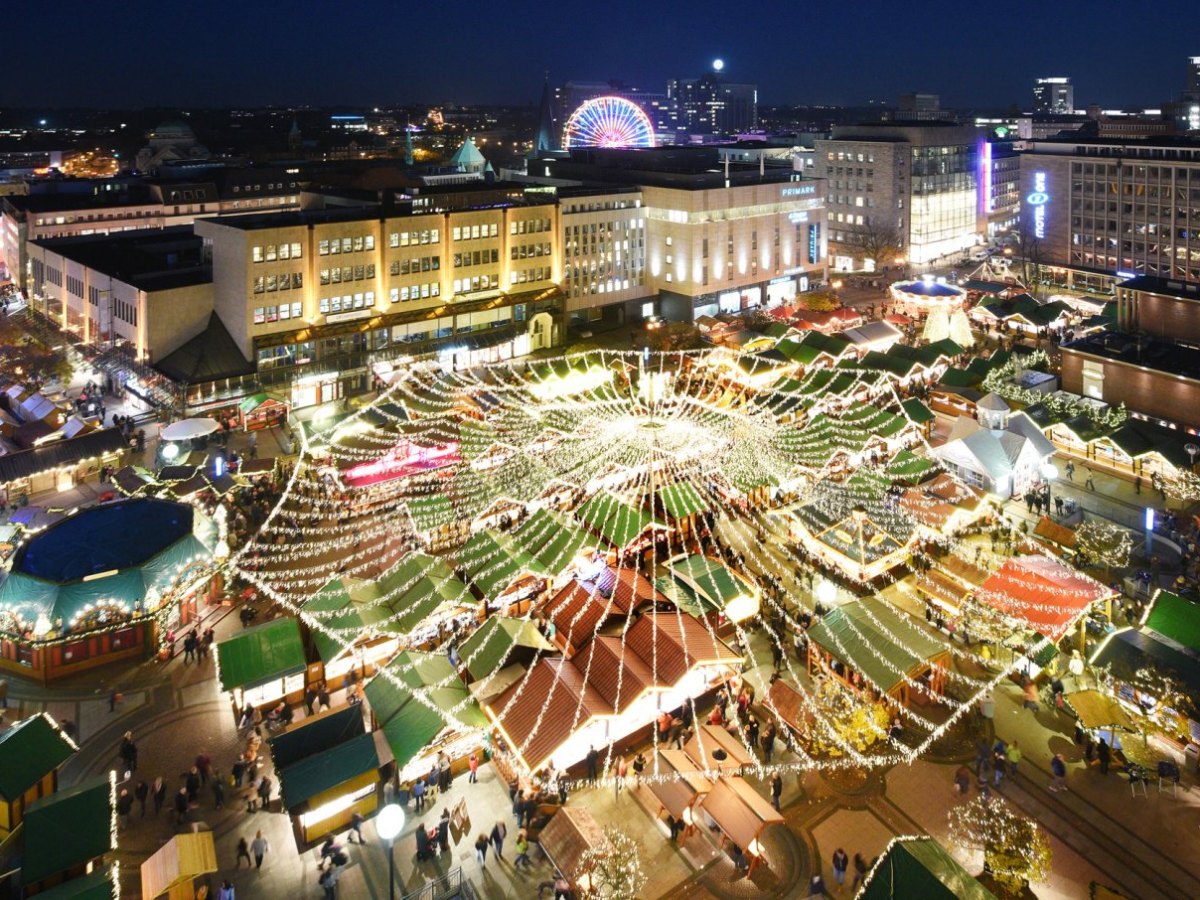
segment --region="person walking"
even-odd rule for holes
[[[335,865],[331,865],[323,870],[319,878],[319,885],[323,888],[325,900],[336,900],[336,887],[339,876],[339,868]]]
[[[864,857],[859,852],[854,855],[853,861],[855,872],[851,890],[853,894],[860,884],[864,881],[869,868],[868,864]]]
[[[213,795],[215,808],[219,810],[223,808],[225,786],[219,770],[213,769],[211,773],[211,790]]]
[[[1040,710],[1037,687],[1034,681],[1027,678],[1023,688],[1023,708],[1032,710],[1036,715]]]
[[[961,764],[956,771],[954,777],[954,783],[957,785],[960,796],[968,794],[971,778],[971,771],[965,764]]]
[[[486,869],[486,859],[489,842],[488,836],[480,832],[474,845],[476,854],[476,858],[482,869]]]
[[[845,875],[849,864],[849,857],[840,846],[834,853],[832,859],[832,863],[835,879],[839,887],[844,886]]]
[[[351,822],[350,829],[347,840],[351,843],[357,843],[361,845],[364,841],[361,829],[365,820],[360,811],[355,810]]]
[[[521,829],[518,833],[515,844],[517,855],[514,861],[514,868],[519,868],[523,861],[527,867],[532,868],[532,863],[528,855],[529,845],[527,833],[526,829]]]
[[[1098,755],[1100,772],[1103,775],[1107,775],[1109,770],[1110,762],[1110,748],[1105,739],[1101,738],[1099,742],[1097,751]]]
[[[175,810],[177,818],[176,824],[179,825],[183,824],[187,817],[188,813],[188,797],[186,787],[181,787],[175,796]]]
[[[239,868],[243,858],[245,859],[248,869],[252,864],[248,842],[244,836],[238,838],[237,851],[237,863],[234,868]]]
[[[1051,767],[1052,777],[1049,790],[1053,792],[1068,790],[1065,782],[1067,773],[1065,761],[1061,753],[1056,753],[1051,762]]]
[[[116,807],[117,816],[122,828],[128,827],[130,820],[134,799],[129,793],[127,789],[122,788],[117,798]]]
[[[412,791],[415,802],[415,810],[420,813],[423,810],[425,805],[426,783],[424,779],[420,778],[414,782]]]
[[[613,766],[615,774],[615,798],[619,799],[621,790],[624,784],[627,771],[627,764],[623,756],[618,756]]]
[[[140,808],[140,818],[144,818],[146,813],[146,805],[149,794],[149,787],[144,780],[139,780],[134,791],[135,796]]]
[[[998,741],[995,747],[993,760],[994,776],[993,785],[998,787],[1008,768],[1008,749],[1003,741]]]
[[[633,765],[635,787],[641,787],[642,777],[646,764],[646,759],[640,751],[635,758]]]
[[[494,854],[498,860],[503,861],[503,844],[507,834],[507,829],[505,825],[502,821],[497,820],[490,834],[490,841],[494,848]]]
[[[153,784],[152,794],[154,803],[155,815],[157,816],[165,803],[167,789],[163,777],[157,776]]]
[[[991,755],[991,751],[986,739],[981,738],[976,743],[975,775],[982,778],[988,767],[988,761]]]
[[[185,786],[189,803],[195,803],[200,786],[200,778],[198,770],[195,766],[185,776]]]
[[[269,843],[263,835],[262,831],[258,830],[254,839],[250,845],[250,849],[254,857],[256,870],[261,870],[262,863],[265,856],[270,850]]]
[[[264,775],[259,783],[257,791],[261,807],[265,811],[269,810],[272,785],[271,779],[268,776]]]
[[[441,853],[446,854],[450,852],[449,834],[450,820],[450,811],[448,806],[443,812],[439,821],[437,832],[437,840],[439,849]]]
[[[589,750],[586,758],[587,766],[587,776],[590,781],[596,781],[598,777],[598,765],[599,753],[593,746],[589,746]]]
[[[1015,781],[1018,771],[1018,765],[1023,755],[1018,743],[1015,739],[1008,748],[1007,756],[1009,775],[1011,779]]]
[[[235,900],[235,890],[230,880],[224,878],[217,894],[217,900]]]
[[[783,786],[782,777],[777,771],[773,776],[771,785],[772,803],[777,812],[781,812],[780,802]]]
[[[432,851],[428,833],[423,822],[419,824],[415,834],[417,847],[416,858],[417,862],[422,862],[428,859],[432,855]]]

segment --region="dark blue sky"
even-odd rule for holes
[[[1187,56],[1200,54],[1195,0],[1168,0],[1133,6],[1081,0],[993,3],[861,0],[836,3],[624,0],[575,3],[521,0],[418,3],[409,0],[267,3],[262,0],[116,3],[61,0],[32,16],[9,16],[0,90],[1,106],[371,105],[416,102],[537,102],[543,70],[555,81],[616,79],[659,89],[668,77],[700,74],[715,56],[726,59],[728,78],[758,83],[762,103],[859,103],[878,98],[893,103],[899,93],[913,89],[941,93],[945,106],[1029,104],[1030,80],[1039,75],[1071,75],[1078,106],[1158,105],[1182,90]]]

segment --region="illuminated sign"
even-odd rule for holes
[[[815,194],[816,185],[808,185],[782,187],[780,197],[802,196]]]
[[[1026,196],[1026,204],[1032,208],[1033,214],[1033,231],[1035,238],[1045,238],[1045,220],[1046,206],[1050,199],[1047,189],[1046,176],[1045,172],[1034,172],[1033,191]]]
[[[809,226],[809,235],[808,260],[810,264],[816,264],[820,258],[820,227],[819,223],[814,223]]]
[[[800,223],[807,222],[809,217],[808,212],[804,211],[790,213],[788,217],[790,222],[795,223]]]

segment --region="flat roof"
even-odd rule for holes
[[[190,225],[166,228],[35,240],[33,244],[102,274],[141,289],[151,291],[212,282],[211,268],[202,262],[202,239],[194,234]]]
[[[1117,283],[1119,287],[1127,289],[1200,301],[1200,284],[1160,278],[1149,276],[1139,276]]]
[[[1146,368],[1194,380],[1200,380],[1200,348],[1191,345],[1170,343],[1114,331],[1100,331],[1062,345],[1062,349],[1088,354],[1109,360]]]

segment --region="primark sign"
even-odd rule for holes
[[[1039,171],[1033,173],[1033,189],[1025,198],[1026,205],[1032,210],[1033,237],[1040,239],[1045,237],[1046,223],[1046,208],[1050,198],[1047,188],[1047,178],[1045,172]]]

